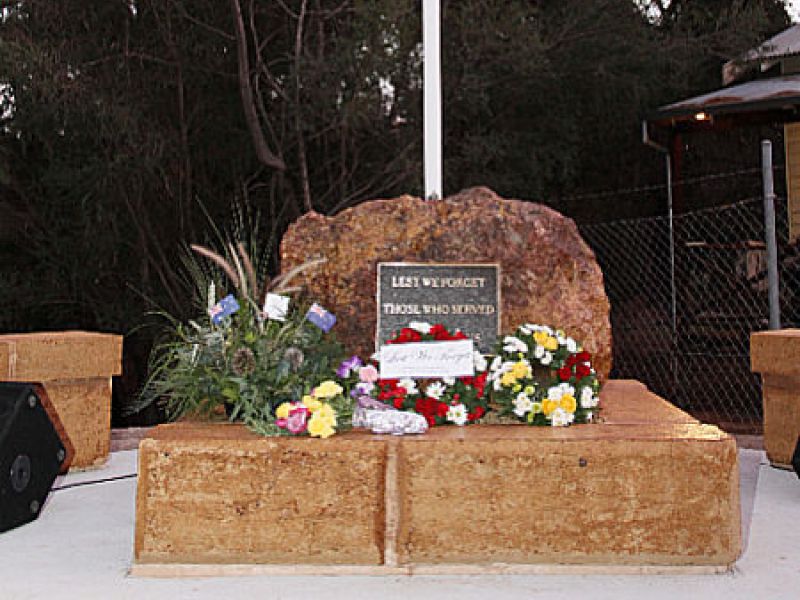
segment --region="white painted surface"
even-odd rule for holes
[[[442,120],[440,42],[440,0],[423,0],[423,69],[424,149],[425,193],[426,198],[443,198],[442,177]]]
[[[451,598],[459,600],[486,600],[492,598],[518,598],[640,600],[680,599],[727,600],[745,599],[796,600],[800,595],[800,481],[793,473],[770,468],[761,451],[741,450],[743,523],[750,524],[748,545],[734,572],[720,575],[550,575],[427,576],[254,577],[174,580],[129,578],[127,572],[132,560],[135,482],[131,479],[53,492],[38,521],[0,535],[0,600],[42,599],[121,600],[139,598],[154,600],[211,599],[301,599]],[[100,471],[70,475],[55,484],[60,485],[132,473],[136,467],[136,451],[113,453],[109,464]]]

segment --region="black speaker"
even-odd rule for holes
[[[800,436],[799,436],[793,453],[792,462],[792,466],[796,474],[800,479]]]
[[[0,533],[19,526],[37,518],[58,473],[67,469],[74,453],[72,446],[43,386],[39,384],[0,382]]]

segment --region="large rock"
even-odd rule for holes
[[[370,355],[375,349],[377,262],[500,263],[502,273],[502,304],[501,327],[504,333],[512,331],[523,322],[537,322],[562,327],[594,354],[596,370],[605,379],[611,367],[611,345],[610,306],[604,290],[602,273],[591,250],[581,238],[573,221],[540,204],[501,198],[487,188],[472,188],[438,202],[427,202],[411,196],[366,202],[330,218],[313,212],[306,214],[290,227],[281,244],[281,263],[283,272],[311,259],[323,257],[329,260],[324,267],[306,275],[304,281],[316,299],[337,315],[336,333],[349,349],[362,355]]]

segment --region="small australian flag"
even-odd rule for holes
[[[314,303],[309,309],[306,315],[306,319],[321,329],[326,333],[336,324],[336,316],[316,303]]]
[[[209,314],[213,323],[217,326],[222,320],[222,319],[231,315],[238,311],[240,307],[234,296],[230,294],[221,300],[209,310]]]

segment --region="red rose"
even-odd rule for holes
[[[441,417],[446,417],[447,414],[449,410],[449,407],[446,403],[442,402],[437,402],[436,411],[437,415]]]
[[[580,364],[576,366],[576,373],[577,377],[582,378],[590,375],[591,371],[590,367],[586,364]]]
[[[467,339],[467,337],[464,333],[460,331],[456,331],[454,335],[453,333],[452,339],[455,340],[462,340]]]
[[[453,396],[453,400],[454,402],[458,402],[460,399],[460,394],[456,393]]]
[[[431,326],[430,331],[429,333],[434,336],[435,336],[444,332],[446,332],[446,328],[441,324],[435,324]]]
[[[470,412],[467,416],[467,421],[474,421],[478,419],[474,413]]]
[[[378,399],[382,401],[387,401],[391,399],[393,395],[390,391],[381,391],[378,395]]]
[[[468,386],[473,385],[474,385],[474,378],[469,376],[465,377],[458,378],[463,384]]]
[[[582,351],[576,355],[578,363],[579,362],[590,362],[591,360],[591,354],[585,351]]]
[[[397,340],[403,343],[416,342],[422,341],[421,334],[417,331],[408,327],[401,329],[400,335],[398,336]]]
[[[393,402],[395,408],[399,410],[403,407],[404,399],[403,397],[395,397],[394,401]]]
[[[418,398],[415,403],[415,411],[420,414],[427,416],[428,412],[428,403],[426,398]]]
[[[568,366],[572,366],[578,363],[579,361],[577,357],[577,355],[573,354],[566,359],[566,365]]]
[[[429,426],[430,427],[434,427],[436,423],[435,419],[433,416],[429,415],[425,415],[425,418]]]
[[[572,368],[569,366],[565,366],[557,370],[558,377],[562,381],[568,381],[572,376]]]

